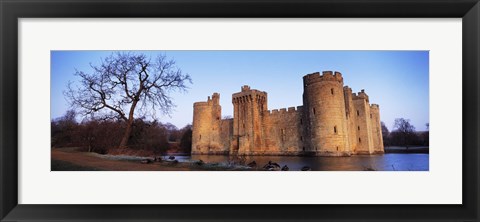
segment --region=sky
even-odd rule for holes
[[[277,109],[302,105],[303,83],[303,76],[310,73],[326,71],[338,71],[342,73],[345,85],[351,87],[353,92],[358,92],[363,89],[369,95],[370,103],[380,104],[380,118],[391,132],[396,118],[408,118],[417,131],[427,130],[425,124],[429,122],[429,51],[423,51],[263,51],[208,51],[134,51],[154,58],[159,54],[163,54],[176,61],[176,65],[185,73],[189,74],[192,79],[192,84],[188,84],[187,92],[175,92],[171,94],[173,101],[176,106],[169,117],[158,112],[156,119],[163,123],[169,122],[180,128],[192,123],[193,117],[193,102],[204,101],[215,92],[220,93],[220,104],[222,108],[222,116],[233,116],[232,94],[240,91],[242,85],[248,85],[252,88],[268,92],[268,110]],[[117,51],[51,51],[51,115],[53,119],[63,116],[70,107],[63,94],[69,81],[78,82],[79,78],[74,76],[75,70],[92,73],[91,65],[99,65],[103,59]]]

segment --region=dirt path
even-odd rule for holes
[[[51,149],[51,155],[52,161],[57,160],[60,161],[56,163],[66,162],[82,167],[92,168],[100,170],[113,171],[183,171],[192,170],[187,167],[177,166],[167,166],[164,164],[157,163],[145,164],[125,161],[111,160],[93,156],[88,153],[68,150],[56,149]]]

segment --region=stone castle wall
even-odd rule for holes
[[[384,152],[380,123],[380,113],[378,104],[369,105],[369,97],[363,90],[356,95],[348,86],[344,86],[342,74],[338,72],[325,71],[321,74],[317,72],[303,76],[304,85],[303,106],[268,110],[267,93],[262,91],[252,89],[248,86],[241,86],[241,92],[232,94],[232,101],[234,109],[234,115],[233,119],[222,120],[218,93],[214,93],[207,101],[194,103],[193,131],[192,136],[192,154],[234,154],[257,155],[309,155],[332,156],[348,156],[352,154],[371,154]]]
[[[301,119],[302,115],[302,107],[290,107],[288,108],[283,108],[279,110],[275,109],[271,111],[267,111],[263,113],[265,119],[265,123],[264,127],[266,132],[265,145],[266,143],[265,150],[263,150],[262,154],[291,155],[299,154],[300,150],[305,148],[304,141],[305,143],[305,137],[303,129],[303,123]]]

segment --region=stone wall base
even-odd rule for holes
[[[192,151],[191,155],[229,155],[229,152],[227,151],[199,151],[201,152],[197,151]]]
[[[363,151],[352,153],[354,152],[342,152],[320,151],[315,152],[309,151],[293,151],[279,152],[257,151],[253,151],[249,152],[239,153],[236,155],[257,156],[319,156],[342,157],[348,157],[354,155],[373,155],[384,154],[384,152],[378,151],[371,153],[367,151]],[[230,153],[227,151],[192,151],[192,155],[233,155],[235,154]]]

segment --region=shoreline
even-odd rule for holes
[[[220,155],[191,155],[185,158],[185,153],[172,153],[160,157],[146,156],[102,154],[79,151],[75,148],[51,148],[51,171],[269,171],[263,167],[268,159],[274,162],[280,161],[277,163],[287,165],[280,159],[286,156],[270,156],[273,158],[265,157],[259,159],[253,156],[241,156],[229,158],[228,155],[222,155],[227,157],[215,158],[211,159],[201,156],[220,156]],[[419,153],[428,155],[428,147],[413,147],[408,149],[401,147],[386,147],[386,154],[414,154]],[[292,166],[288,162],[289,171],[298,171],[300,166]],[[361,158],[380,156],[384,155],[375,154],[377,155],[355,155]],[[322,157],[328,163],[339,157]],[[369,168],[362,165],[358,170],[358,172]],[[254,160],[258,160],[256,164],[252,165],[247,164]],[[171,154],[176,155],[176,158],[168,159]],[[340,157],[346,160],[354,157]],[[376,171],[378,167],[369,167]],[[311,162],[304,167],[310,167]],[[269,169],[272,170],[280,170],[278,169]]]
[[[393,154],[397,153],[406,154],[429,154],[429,147],[409,147],[408,149],[405,147],[398,147],[394,146],[396,147],[386,147],[384,148],[385,152],[385,154]]]

